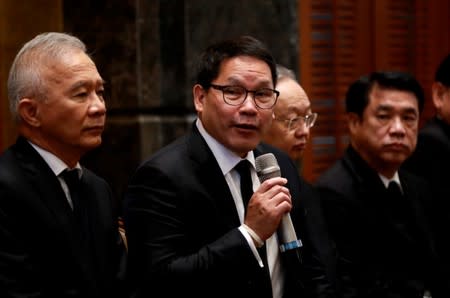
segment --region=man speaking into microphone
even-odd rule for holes
[[[244,36],[236,39],[219,42],[208,47],[200,56],[193,96],[197,117],[189,133],[156,153],[139,166],[131,178],[124,199],[124,213],[129,252],[128,277],[134,297],[247,297],[270,298],[309,297],[334,297],[330,280],[332,270],[327,270],[325,265],[330,263],[332,254],[317,198],[311,186],[301,179],[294,164],[284,153],[261,143],[261,137],[271,124],[273,112],[279,93],[276,89],[276,64],[271,54],[261,42],[253,37]],[[280,173],[266,179],[258,178],[255,159],[270,152],[274,155]],[[282,222],[289,219],[289,230],[295,239],[285,244],[279,236],[284,228]]]

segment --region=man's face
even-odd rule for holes
[[[261,140],[261,136],[271,124],[272,116],[272,109],[263,109],[257,108],[253,99],[253,93],[249,93],[244,103],[238,106],[233,106],[224,102],[222,91],[211,88],[205,90],[201,85],[195,85],[193,89],[195,106],[203,125],[208,133],[227,148],[242,157],[255,148]],[[257,90],[263,88],[274,88],[270,68],[264,61],[248,56],[239,56],[227,59],[222,62],[218,76],[212,83],[218,85],[236,85],[241,86],[249,90]]]
[[[390,178],[405,160],[411,155],[415,148],[417,140],[418,124],[419,119],[418,102],[413,93],[389,89],[382,89],[375,85],[369,96],[369,103],[363,113],[362,120],[355,114],[350,114],[349,126],[351,135],[351,140],[352,144],[355,148],[368,163],[372,167],[382,174]]]
[[[104,129],[106,109],[103,97],[103,82],[93,61],[81,50],[67,55],[62,59],[45,68],[43,74],[46,87],[46,99],[37,101],[37,116],[40,122],[40,139],[45,148],[58,155],[83,154],[87,151],[101,145],[101,135]]]
[[[446,86],[441,83],[437,82],[435,82],[432,86],[432,92],[433,102],[438,114],[441,118],[444,121],[449,124],[450,124],[450,87]]]
[[[274,120],[266,135],[264,137],[264,141],[284,151],[294,160],[300,159],[306,146],[310,133],[310,128],[306,126],[303,120],[300,120],[296,128],[288,130],[289,121],[285,121],[291,119],[301,116],[303,117],[311,114],[311,107],[310,102],[305,92],[297,82],[287,77],[286,79],[280,80],[276,87],[280,94],[279,98],[274,108],[274,115],[277,120]]]

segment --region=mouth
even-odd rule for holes
[[[98,125],[96,126],[90,126],[83,129],[85,131],[91,133],[102,133],[104,129],[104,126],[102,125]]]
[[[397,152],[402,151],[402,152],[406,150],[407,148],[407,146],[402,143],[392,143],[385,146],[385,147],[390,150],[392,151],[396,151]]]
[[[295,144],[293,147],[294,151],[295,150],[301,151],[305,149],[306,145],[306,143],[297,143],[299,144]]]
[[[234,126],[240,130],[253,131],[257,130],[258,128],[257,126],[253,124],[241,123],[239,124],[235,124]]]

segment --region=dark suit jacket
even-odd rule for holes
[[[238,229],[240,223],[232,195],[215,158],[194,124],[193,132],[162,149],[141,165],[132,178],[125,196],[125,222],[129,247],[129,269],[130,279],[135,282],[136,297],[259,297],[258,290],[262,288],[259,279],[261,270],[246,240]],[[330,290],[321,259],[321,254],[329,253],[325,236],[324,223],[313,188],[298,177],[296,167],[285,154],[270,148],[278,160],[282,175],[288,179],[293,203],[292,217],[298,236],[303,240],[302,265],[294,255],[285,265],[290,270],[287,274],[286,297],[308,297],[308,291],[323,293],[313,297],[325,297],[326,291]],[[269,146],[260,146],[255,152],[256,156],[266,152]],[[317,277],[313,282],[312,276]]]
[[[0,297],[49,297],[62,298],[113,297],[116,276],[119,257],[118,244],[118,232],[115,218],[112,213],[111,205],[112,195],[106,182],[85,168],[81,184],[82,196],[88,203],[89,232],[84,235],[92,242],[93,262],[92,267],[82,260],[79,233],[76,234],[72,224],[72,212],[59,181],[46,163],[31,145],[24,138],[19,138],[17,143],[0,156]]]
[[[400,226],[390,214],[392,204],[386,199],[387,191],[377,173],[350,147],[342,158],[319,178],[316,184],[321,196],[325,217],[328,224],[330,233],[336,244],[339,257],[337,270],[342,297],[379,298],[423,298],[424,287],[433,290],[432,297],[450,297],[443,287],[441,270],[438,263],[429,226],[423,212],[422,199],[428,195],[427,185],[417,177],[400,170],[399,175],[404,194],[401,218],[404,226]]]
[[[427,197],[425,202],[437,239],[437,250],[450,271],[450,239],[449,235],[450,219],[450,183],[449,179],[450,159],[450,126],[438,118],[433,118],[423,127],[419,133],[417,146],[415,151],[411,158],[406,161],[404,168],[427,180],[431,186],[433,191],[433,196]]]

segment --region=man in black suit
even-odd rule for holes
[[[245,36],[211,45],[200,57],[196,83],[193,88],[194,102],[198,117],[190,133],[157,152],[140,166],[131,178],[125,197],[124,217],[129,249],[129,278],[137,297],[329,297],[330,286],[323,265],[330,255],[320,209],[312,187],[299,178],[295,165],[284,153],[266,145],[259,145],[262,133],[270,126],[273,108],[279,92],[273,89],[276,83],[276,65],[272,56],[261,42],[251,37]],[[280,243],[276,232],[282,216],[289,212],[303,247],[283,253],[278,249]],[[255,168],[255,157],[272,151],[280,165],[282,177],[271,178],[260,184]],[[241,161],[245,163],[254,192],[246,208],[241,193],[241,176],[236,167]]]
[[[402,164],[412,153],[415,147],[418,127],[419,115],[424,103],[423,91],[418,82],[410,75],[391,72],[376,72],[359,79],[350,86],[346,96],[346,105],[350,138],[350,145],[344,156],[318,179],[317,183],[330,233],[335,242],[339,257],[337,270],[341,297],[380,298],[421,298],[431,290],[432,297],[450,297],[448,293],[440,288],[446,285],[440,281],[444,278],[439,268],[428,223],[423,212],[422,200],[429,195],[427,185],[417,177],[399,169]]]
[[[439,254],[443,259],[446,265],[445,267],[450,269],[450,238],[448,235],[448,229],[450,225],[450,184],[448,178],[448,171],[450,167],[450,54],[441,61],[436,71],[435,77],[432,87],[432,98],[436,113],[434,117],[427,122],[423,128],[419,131],[417,147],[413,155],[405,163],[404,167],[414,173],[428,181],[432,188],[433,192],[433,197],[427,198],[426,202],[435,234],[437,238],[437,249]]]
[[[8,92],[11,110],[17,122],[19,136],[16,143],[6,150],[0,157],[0,297],[81,298],[115,297],[121,249],[116,221],[112,211],[112,194],[106,182],[78,164],[80,157],[88,151],[100,145],[106,110],[103,95],[103,82],[94,63],[86,53],[86,47],[79,39],[67,34],[50,32],[38,35],[23,46],[13,62],[8,79]],[[65,172],[74,173],[72,182]]]

